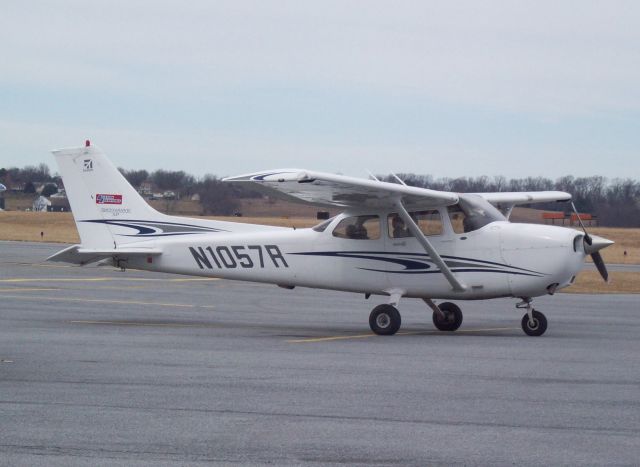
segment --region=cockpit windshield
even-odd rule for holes
[[[334,216],[318,224],[311,229],[317,232],[324,232],[328,226],[332,223],[335,218],[335,216]]]
[[[470,232],[479,229],[492,222],[499,221],[507,221],[504,215],[496,208],[483,198],[481,196],[469,194],[459,194],[459,203],[448,208],[453,228],[456,233]]]

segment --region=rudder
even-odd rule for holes
[[[105,155],[96,147],[88,143],[85,147],[57,150],[53,151],[61,174],[67,195],[81,240],[82,246],[88,248],[114,248],[119,244],[140,241],[133,238],[123,241],[123,236],[114,236],[110,228],[118,219],[156,220],[161,221],[165,216],[152,208],[146,202]]]

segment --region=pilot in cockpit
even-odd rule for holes
[[[405,225],[404,221],[396,214],[392,217],[393,238],[405,238],[410,236],[409,232]]]

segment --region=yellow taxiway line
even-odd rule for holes
[[[26,286],[24,287],[0,287],[0,293],[7,292],[27,292],[50,291],[60,291],[79,290],[81,289],[67,288],[55,288],[33,287]],[[91,290],[134,290],[145,289],[145,285],[120,285],[118,286],[115,285],[111,286],[96,286]]]
[[[99,325],[131,326],[163,327],[183,327],[187,328],[194,327],[219,327],[215,325],[197,324],[169,323],[143,323],[139,322],[119,321],[110,321],[88,320],[73,320],[68,323],[76,324]]]
[[[462,333],[470,333],[487,332],[504,331],[517,330],[521,328],[504,327],[502,328],[494,328],[468,329],[458,330],[452,333],[448,333],[435,330],[398,332],[396,335],[427,335],[431,334],[452,335]],[[309,343],[326,342],[340,340],[359,339],[363,338],[380,337],[373,333],[368,333],[366,334],[321,337],[313,338],[308,338],[289,340],[285,341],[288,343]]]
[[[161,282],[193,282],[214,281],[221,280],[218,278],[174,278],[170,279],[156,278],[134,278],[126,277],[118,278],[102,277],[80,278],[22,278],[0,279],[0,283],[17,283],[40,282],[97,282],[120,281]]]
[[[376,336],[376,334],[370,333],[366,334],[353,335],[337,336],[333,336],[313,338],[308,338],[289,340],[285,341],[288,343],[303,343],[324,342],[340,340],[355,339],[367,338]],[[396,334],[401,334],[400,332]]]
[[[190,308],[202,308],[211,309],[216,308],[212,305],[199,305],[175,303],[150,302],[122,300],[96,299],[75,298],[65,297],[37,296],[11,295],[3,295],[3,298],[9,298],[25,300],[48,301],[76,302],[89,303],[121,304],[132,305],[155,306],[171,307]]]

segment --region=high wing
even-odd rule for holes
[[[537,192],[503,192],[481,193],[475,193],[494,205],[514,205],[560,201],[568,201],[572,199],[571,194],[559,191],[539,191]]]
[[[458,193],[439,191],[385,182],[299,169],[283,169],[224,178],[223,181],[232,182],[251,182],[254,188],[266,194],[287,200],[307,203],[320,206],[345,208],[352,207],[392,207],[399,201],[408,209],[425,209],[451,205],[458,202]]]
[[[515,205],[538,203],[551,202],[555,201],[560,202],[570,201],[572,198],[571,194],[559,191],[540,191],[536,192],[499,192],[477,193],[474,194],[481,197],[502,211],[508,220]]]

